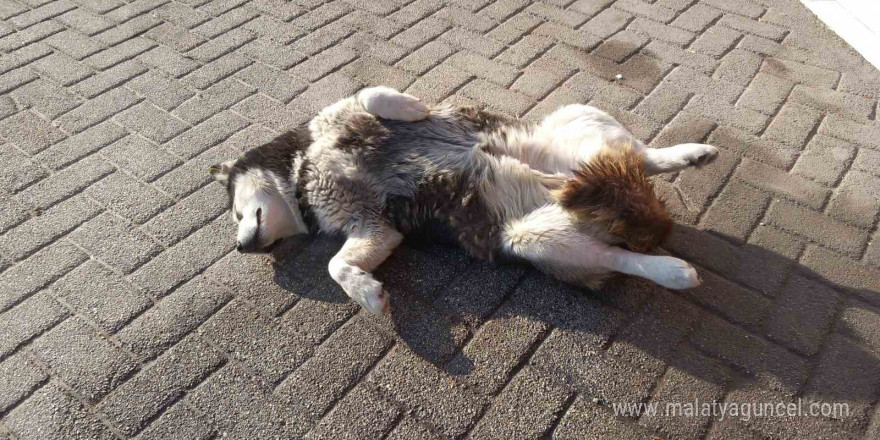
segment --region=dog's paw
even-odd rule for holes
[[[424,119],[429,116],[430,111],[428,107],[417,98],[411,95],[402,93],[390,88],[384,87],[374,87],[360,92],[359,97],[361,103],[367,111],[374,115],[387,119],[398,120],[410,122]]]
[[[352,291],[348,293],[350,297],[371,313],[376,314],[381,314],[385,312],[388,306],[388,295],[384,290],[381,283],[371,278],[365,277],[361,280],[352,286]]]
[[[710,164],[716,160],[719,155],[719,150],[713,146],[705,144],[691,144],[692,150],[688,154],[686,159],[689,165],[699,168],[706,165]]]
[[[664,257],[658,257],[654,270],[656,275],[653,280],[662,286],[675,290],[686,289],[696,287],[701,284],[701,280],[693,266],[678,258],[662,256]]]

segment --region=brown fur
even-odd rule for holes
[[[599,226],[616,236],[621,237],[630,249],[639,252],[649,252],[662,244],[672,230],[673,222],[667,213],[663,201],[655,195],[652,181],[646,175],[641,154],[636,152],[629,146],[607,147],[588,163],[582,163],[580,169],[576,170],[573,178],[566,182],[554,195],[562,206],[576,215],[579,219]]]

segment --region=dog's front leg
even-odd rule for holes
[[[387,302],[387,296],[382,287],[381,283],[374,279],[370,272],[383,262],[399,244],[403,238],[400,233],[387,225],[380,224],[362,228],[349,235],[343,247],[331,260],[329,264],[329,271],[332,278],[341,286],[348,296],[372,313],[381,313],[385,310]]]
[[[602,252],[600,260],[607,269],[630,275],[646,278],[662,286],[673,289],[684,289],[698,286],[701,282],[695,269],[685,261],[671,256],[664,256],[648,255],[631,252],[615,246],[610,246]]]
[[[646,172],[651,175],[677,171],[693,166],[698,167],[712,163],[719,156],[719,150],[715,147],[707,144],[690,143],[686,144],[681,144],[664,148],[645,148],[644,153],[644,160]]]

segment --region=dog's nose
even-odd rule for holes
[[[239,241],[238,240],[236,248],[238,252],[243,252],[243,247],[241,242]]]

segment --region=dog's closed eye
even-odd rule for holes
[[[261,224],[261,212],[262,212],[261,208],[258,208],[256,211],[256,224],[259,225]]]

